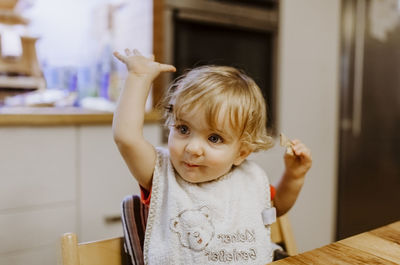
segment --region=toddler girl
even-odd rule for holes
[[[153,80],[162,72],[175,72],[174,66],[154,62],[154,58],[146,58],[137,51],[125,49],[125,56],[115,51],[114,55],[127,66],[129,73],[119,99],[118,106],[114,116],[113,127],[114,139],[129,169],[145,193],[151,193],[151,197],[144,244],[144,259],[146,264],[264,264],[272,260],[272,255],[269,225],[273,220],[274,210],[271,205],[270,185],[266,173],[252,161],[245,159],[253,152],[269,149],[272,145],[272,138],[266,134],[266,108],[264,99],[259,88],[251,78],[235,68],[223,66],[205,66],[193,69],[180,78],[170,87],[164,100],[166,123],[170,128],[167,148],[153,147],[143,136],[143,128],[145,103]],[[311,157],[309,149],[297,139],[291,142],[292,154],[285,153],[285,171],[277,187],[274,203],[279,216],[289,210],[296,200],[304,181],[305,174],[311,166]]]

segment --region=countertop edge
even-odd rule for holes
[[[111,112],[105,112],[76,108],[50,108],[0,108],[0,126],[4,127],[7,126],[63,126],[86,125],[112,125],[113,113]],[[161,123],[161,114],[156,111],[152,111],[145,114],[145,123]]]

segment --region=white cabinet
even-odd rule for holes
[[[48,264],[56,264],[57,260],[57,253],[59,246],[59,236],[68,231],[76,231],[77,226],[76,217],[76,205],[67,203],[58,203],[60,204],[38,206],[36,207],[11,210],[0,213],[0,251],[0,264],[4,265],[35,264],[39,265]]]
[[[8,127],[0,128],[0,170],[1,174],[0,197],[0,264],[28,264],[24,261],[29,260],[29,264],[45,264],[45,260],[54,262],[56,252],[49,257],[38,254],[44,252],[51,253],[57,241],[57,236],[66,231],[77,230],[77,207],[76,144],[77,135],[75,127],[65,127],[39,127],[35,128],[23,127]]]
[[[107,217],[111,219],[120,216],[120,206],[123,199],[126,195],[133,194],[139,194],[139,186],[128,170],[113,141],[111,131],[109,126],[99,126],[91,127],[88,126],[79,128],[79,143],[80,164],[79,169],[80,181],[79,185],[81,190],[79,212],[80,228],[79,233],[81,241],[88,241],[115,236],[122,236],[122,226],[120,222],[106,222]],[[144,126],[144,136],[151,142],[156,145],[160,145],[161,133],[161,127],[157,124],[149,124]]]
[[[79,219],[81,224],[79,233],[81,241],[89,241],[116,235],[122,235],[122,227],[120,222],[112,223],[107,223],[106,218],[120,215],[120,204],[124,196],[128,194],[138,193],[137,183],[133,179],[119,154],[116,146],[113,142],[111,131],[109,126],[97,126],[95,127],[83,127],[79,128],[80,133],[79,144],[80,163],[79,170],[80,179],[79,186],[81,191],[80,196]]]
[[[70,202],[75,200],[76,196],[76,147],[75,143],[77,138],[75,127],[38,127],[33,129],[28,127],[5,127],[0,129],[0,168],[1,172],[0,199],[0,211],[11,209],[37,206],[42,205],[53,204],[59,202]]]
[[[0,174],[1,178],[0,193],[0,264],[15,265],[26,264],[55,265],[59,257],[59,237],[66,232],[77,232],[80,241],[87,241],[122,235],[122,226],[120,222],[106,223],[106,217],[119,217],[121,201],[126,195],[139,193],[138,185],[129,172],[113,141],[110,125],[83,126],[13,127],[0,127]],[[144,130],[146,138],[155,145],[159,145],[161,140],[161,127],[157,124],[146,124]]]

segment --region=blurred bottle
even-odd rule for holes
[[[101,51],[97,65],[97,78],[98,96],[104,98],[108,99],[109,98],[108,93],[110,82],[110,77],[112,69],[112,56],[111,39],[108,33],[105,37],[102,44]]]

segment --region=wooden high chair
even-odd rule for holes
[[[81,243],[78,244],[76,234],[72,233],[67,233],[62,236],[61,244],[62,252],[62,259],[63,265],[111,265],[129,265],[129,258],[124,251],[124,241],[123,237],[112,238],[98,241]]]
[[[285,215],[278,217],[276,222],[271,225],[271,241],[281,246],[286,251],[288,255],[292,256],[298,254],[298,251],[294,237],[292,228],[288,217],[286,213]]]
[[[124,241],[123,237],[112,238],[98,241],[81,243],[78,244],[77,236],[73,233],[67,233],[62,236],[62,257],[63,265],[125,265],[129,264],[129,258],[124,251]],[[297,250],[288,216],[284,215],[276,219],[277,221],[271,225],[271,233],[272,241],[282,246],[289,255],[293,255],[297,254]]]

